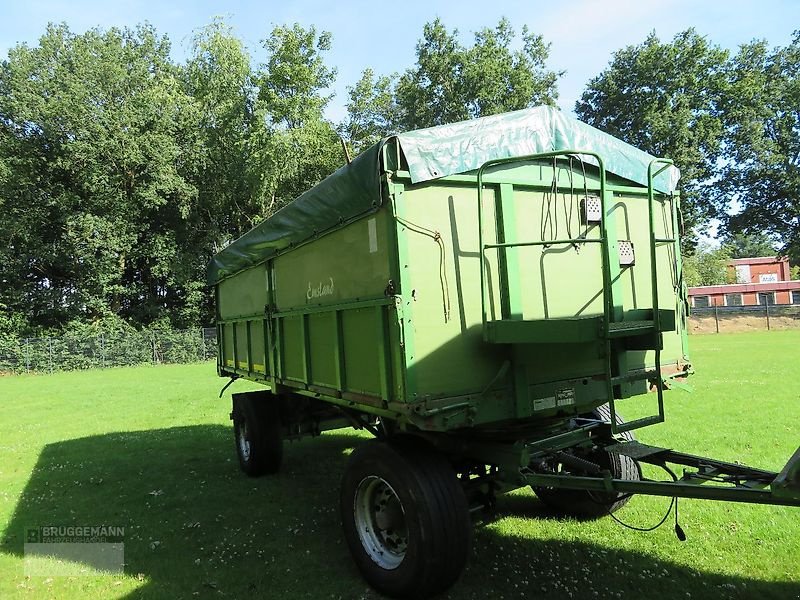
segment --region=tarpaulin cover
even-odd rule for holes
[[[408,164],[412,182],[417,183],[455,174],[474,171],[489,160],[571,149],[595,152],[601,156],[607,171],[638,184],[647,185],[647,168],[654,157],[610,135],[566,115],[555,108],[544,106],[404,133],[396,136]],[[263,261],[282,249],[306,240],[377,207],[381,201],[379,163],[382,142],[367,149],[348,165],[344,166],[215,255],[209,264],[208,281],[211,285],[228,276]],[[654,183],[658,191],[669,193],[675,191],[680,174],[677,168],[670,167],[658,176]]]
[[[207,279],[210,286],[226,277],[264,261],[277,252],[293,244],[299,243],[349,220],[378,206],[380,202],[380,184],[378,160],[381,144],[376,144],[362,153],[349,164],[342,167],[223,249],[212,258],[208,266]]]

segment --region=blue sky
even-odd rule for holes
[[[342,117],[347,85],[352,85],[366,66],[380,73],[400,72],[413,64],[415,47],[424,23],[441,16],[448,28],[457,28],[467,44],[475,30],[495,23],[504,15],[519,29],[525,24],[551,43],[550,68],[567,71],[559,83],[561,108],[571,112],[587,81],[607,65],[614,51],[626,45],[639,43],[653,29],[663,40],[692,25],[713,42],[730,49],[755,38],[766,38],[772,46],[788,44],[794,29],[800,29],[800,3],[795,0],[729,1],[643,0],[502,1],[448,0],[442,2],[411,0],[399,2],[308,0],[293,2],[239,0],[224,2],[183,0],[155,2],[151,0],[0,0],[0,56],[5,57],[9,48],[20,42],[35,44],[48,22],[66,22],[75,33],[94,27],[126,26],[148,21],[172,39],[175,59],[185,58],[192,31],[208,23],[216,15],[224,15],[257,58],[261,41],[274,25],[297,22],[333,32],[333,47],[327,62],[338,69],[336,95],[327,114],[334,121]]]

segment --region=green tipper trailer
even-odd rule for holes
[[[377,437],[353,451],[342,480],[341,508],[344,533],[355,562],[369,583],[389,596],[422,597],[447,589],[463,570],[469,547],[472,512],[491,507],[497,494],[529,484],[543,501],[562,512],[586,518],[609,515],[635,493],[800,506],[800,449],[779,474],[637,443],[631,431],[664,420],[663,390],[679,385],[692,373],[687,346],[687,305],[679,252],[680,200],[675,191],[679,173],[668,160],[655,158],[547,106],[402,134],[380,142],[214,256],[208,279],[216,292],[219,376],[263,382],[265,391],[234,394],[232,416],[240,465],[251,476],[276,471],[281,463],[282,441],[349,425],[367,429]],[[650,415],[626,423],[616,411],[622,401],[637,395],[650,404]],[[643,478],[640,463],[689,467],[670,483]]]

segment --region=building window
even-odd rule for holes
[[[735,265],[736,279],[736,283],[744,284],[751,283],[750,265]]]
[[[693,299],[695,308],[706,308],[710,307],[710,296],[694,296]]]
[[[743,298],[741,293],[731,293],[725,295],[725,306],[743,306]]]
[[[792,290],[791,293],[791,300],[792,304],[800,304],[800,290]]]
[[[775,292],[760,292],[757,296],[759,305],[775,305]]]

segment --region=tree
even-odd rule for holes
[[[719,112],[727,87],[728,53],[689,28],[667,43],[662,43],[653,31],[641,45],[623,48],[615,53],[607,69],[590,81],[575,108],[578,118],[655,156],[672,158],[681,171],[680,190],[687,230],[701,225],[715,213],[708,185],[715,175],[716,164],[721,154],[723,128]]]
[[[557,97],[556,82],[561,74],[547,69],[546,62],[549,55],[549,45],[544,42],[542,36],[531,33],[525,26],[522,30],[522,49],[511,51],[517,34],[507,19],[502,19],[494,29],[485,28],[476,33],[473,45],[467,49],[459,42],[457,29],[449,32],[439,18],[423,27],[423,37],[416,46],[417,64],[400,77],[396,91],[398,129],[412,129],[437,125],[545,104],[554,105]]]
[[[775,256],[776,252],[773,241],[767,235],[762,232],[756,233],[729,233],[722,239],[722,244],[728,248],[733,259],[757,257]]]
[[[376,76],[370,68],[364,70],[360,79],[354,86],[348,87],[347,118],[338,128],[343,138],[349,142],[356,154],[383,138],[395,133],[394,125],[397,121],[396,106],[394,99],[394,90],[396,83],[396,76]]]
[[[184,291],[172,268],[181,261],[180,233],[198,195],[187,174],[186,158],[192,156],[197,126],[192,101],[185,95],[178,73],[169,57],[170,43],[147,25],[132,29],[91,30],[82,35],[72,34],[65,25],[49,26],[36,47],[20,45],[11,50],[0,74],[0,115],[3,163],[12,165],[1,188],[6,211],[0,243],[9,253],[4,267],[14,285],[0,301],[27,316],[28,323],[51,327],[75,318],[94,320],[113,312],[144,323],[185,301]]]
[[[765,41],[757,41],[743,45],[734,59],[731,74],[731,92],[724,106],[726,159],[717,187],[717,200],[722,208],[739,208],[736,213],[727,218],[727,227],[733,231],[762,231],[783,242],[782,250],[795,256],[800,255],[800,135],[800,31],[797,31],[790,45],[770,51]]]
[[[277,26],[262,43],[267,52],[267,59],[254,76],[258,91],[255,109],[257,118],[263,123],[252,140],[252,165],[260,175],[263,195],[269,200],[266,209],[253,223],[271,214],[321,180],[344,163],[339,140],[334,126],[324,118],[324,111],[332,95],[323,93],[334,82],[336,71],[325,66],[324,55],[331,47],[331,35],[327,32],[318,33],[314,27],[306,29],[295,23],[292,27]]]
[[[735,282],[735,277],[728,268],[731,258],[731,252],[729,247],[723,246],[716,248],[701,243],[692,254],[683,257],[683,277],[688,287],[719,285]]]

